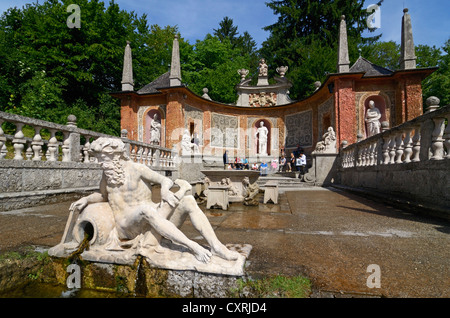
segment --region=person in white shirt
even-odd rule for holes
[[[306,160],[306,155],[301,151],[299,156],[296,160],[297,171],[300,171],[299,178],[300,178],[305,174]]]

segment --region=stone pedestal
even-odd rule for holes
[[[319,186],[327,186],[331,184],[335,183],[337,175],[337,162],[336,164],[338,153],[313,153],[312,158],[313,156],[312,166],[304,176],[304,181],[309,182],[313,182]]]
[[[279,203],[278,202],[278,197],[279,193],[278,188],[278,183],[274,181],[271,181],[265,184],[264,199],[264,204],[269,203],[267,202],[271,201],[275,204]]]
[[[211,186],[216,186],[220,185],[224,180],[228,180],[232,183],[228,184],[234,189],[235,195],[229,195],[228,202],[244,202],[245,192],[243,181],[247,176],[249,184],[254,184],[258,180],[259,176],[259,171],[243,170],[202,170],[201,172],[209,179],[210,183],[209,189],[211,189]]]
[[[227,210],[229,205],[228,192],[228,187],[219,185],[212,185],[208,188],[207,203],[207,209],[217,206],[223,209],[223,210]]]

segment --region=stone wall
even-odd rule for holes
[[[102,173],[99,164],[93,163],[57,162],[32,161],[0,160],[0,211],[4,211],[57,202],[59,200],[70,200],[93,191],[98,190]]]

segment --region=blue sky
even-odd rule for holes
[[[269,34],[261,28],[272,24],[277,21],[277,17],[265,3],[269,0],[136,0],[115,0],[121,8],[128,11],[135,11],[139,16],[146,12],[150,24],[157,24],[163,27],[167,25],[178,26],[182,37],[194,44],[197,39],[202,40],[207,33],[213,33],[213,29],[217,29],[220,21],[226,16],[232,18],[240,33],[247,31],[256,40],[258,48]],[[412,19],[415,44],[423,44],[441,47],[450,36],[450,13],[448,0],[384,0],[381,10],[381,27],[374,34],[382,34],[382,41],[394,41],[400,44],[401,19],[404,7],[408,8]],[[1,13],[11,6],[21,7],[27,3],[35,2],[37,0],[0,0],[0,9]],[[377,2],[377,0],[365,0],[365,7]],[[110,0],[103,0],[107,6]]]

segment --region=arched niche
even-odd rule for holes
[[[261,122],[267,129],[267,155],[271,155],[271,140],[272,138],[271,133],[272,125],[270,121],[266,119],[260,119],[256,120],[253,126],[254,136],[256,136],[254,141],[255,140],[254,150],[256,154],[261,155],[259,152],[259,134],[257,137],[256,134],[257,134],[258,130],[261,126]]]
[[[144,118],[144,142],[147,143],[151,143],[151,139],[152,135],[151,131],[152,123],[155,119],[155,115],[160,124],[161,124],[159,142],[159,146],[163,146],[164,142],[164,131],[163,112],[156,108],[151,108],[145,113]]]
[[[384,122],[385,121],[389,122],[388,117],[386,114],[387,112],[387,106],[386,99],[384,96],[380,95],[370,95],[365,98],[363,102],[363,109],[362,120],[364,124],[363,126],[364,128],[364,135],[367,139],[368,135],[368,126],[366,122],[365,123],[365,118],[367,110],[370,108],[369,105],[370,101],[374,101],[375,107],[379,110],[381,114],[380,123]]]

